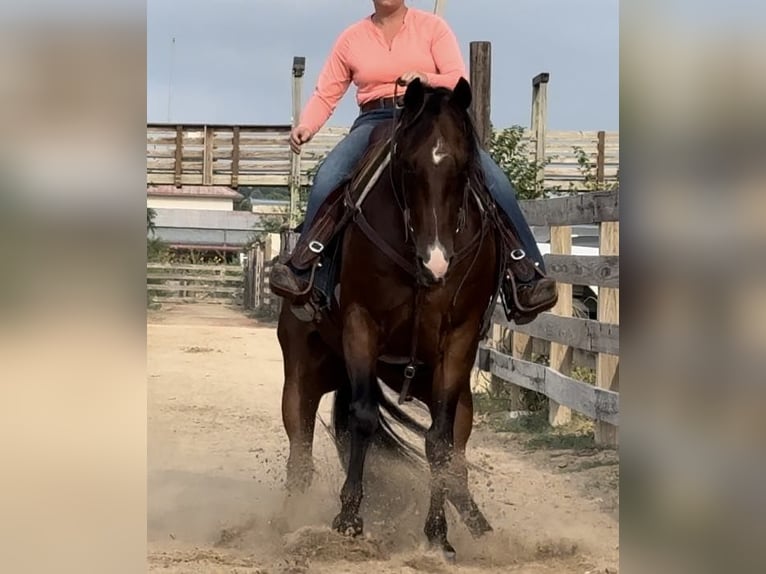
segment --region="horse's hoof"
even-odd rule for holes
[[[441,555],[446,562],[450,564],[456,564],[456,552],[453,546],[449,542],[445,540],[444,542],[432,542],[430,545],[431,550],[436,553]]]
[[[359,515],[349,517],[340,513],[334,518],[332,525],[333,530],[334,530],[345,536],[354,537],[362,534],[363,530],[363,521]]]
[[[456,552],[454,548],[447,542],[442,550],[443,557],[446,562],[450,564],[456,564]]]

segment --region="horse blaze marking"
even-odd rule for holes
[[[437,241],[429,247],[428,255],[428,259],[424,261],[424,265],[432,274],[436,279],[440,279],[444,277],[447,271],[449,264],[443,247],[440,242]]]
[[[432,157],[434,165],[439,165],[444,158],[448,155],[443,149],[443,142],[442,138],[438,138],[436,143],[432,150]]]

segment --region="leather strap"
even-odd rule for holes
[[[395,263],[407,273],[416,277],[416,269],[414,265],[405,259],[390,246],[370,225],[361,211],[357,211],[354,217],[354,221],[369,240],[375,245],[387,256]]]
[[[388,257],[402,269],[413,277],[417,276],[417,271],[414,265],[403,257],[382,238],[369,223],[361,211],[357,211],[354,216],[353,219],[365,236]],[[475,249],[476,244],[482,240],[484,235],[483,230],[476,233],[468,244],[462,248],[459,252],[454,255],[454,264],[458,263]]]
[[[361,112],[367,112],[379,109],[388,109],[403,106],[403,97],[396,97],[380,98],[368,101],[360,105]]]
[[[408,363],[404,370],[404,378],[401,391],[398,400],[399,406],[409,399],[409,387],[417,372],[417,353],[420,311],[422,306],[420,286],[415,285],[415,294],[413,304],[413,330],[411,340],[411,349],[410,358]]]

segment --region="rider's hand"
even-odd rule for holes
[[[413,80],[418,79],[425,85],[428,83],[425,74],[417,72],[406,72],[405,74],[401,75],[398,81],[401,85],[407,85],[413,81]]]
[[[296,154],[300,153],[300,149],[302,145],[310,141],[313,137],[309,129],[301,126],[297,126],[292,131],[290,135],[290,149]]]

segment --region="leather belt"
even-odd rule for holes
[[[363,103],[360,107],[362,113],[380,109],[390,109],[396,107],[403,107],[403,96],[399,96],[396,100],[394,97],[380,98]]]

